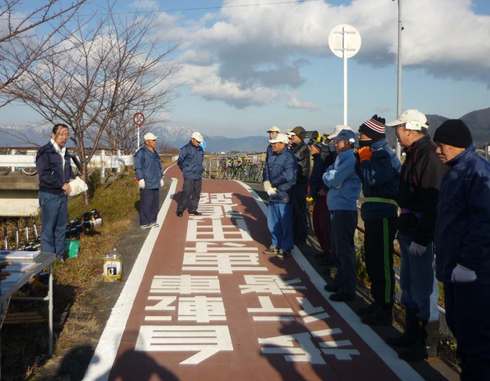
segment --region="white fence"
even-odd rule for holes
[[[89,168],[96,168],[101,169],[101,176],[105,178],[105,171],[115,169],[119,172],[123,171],[125,167],[134,165],[133,159],[133,155],[121,155],[120,153],[115,155],[107,154],[105,150],[101,150],[99,154],[93,156],[89,164]],[[12,153],[8,154],[0,155],[0,168],[6,168],[13,172],[17,170],[31,169],[34,170],[35,164],[36,151],[31,150],[21,154]]]

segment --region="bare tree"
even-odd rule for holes
[[[52,54],[53,48],[65,40],[69,33],[67,26],[69,22],[87,0],[74,0],[68,3],[61,0],[46,0],[30,2],[30,5],[35,4],[34,8],[26,12],[22,7],[24,2],[20,0],[0,0],[0,108],[13,100],[2,90],[21,77],[32,64],[41,58]]]
[[[110,11],[97,22],[92,21],[90,28],[78,20],[77,32],[59,47],[59,54],[46,56],[26,71],[21,79],[9,86],[8,93],[22,100],[36,111],[46,120],[53,123],[62,121],[71,127],[73,141],[80,157],[82,166],[82,175],[86,181],[88,174],[88,165],[108,129],[117,130],[118,120],[128,117],[132,110],[145,107],[157,110],[164,107],[168,99],[168,91],[165,87],[165,82],[173,72],[173,68],[164,61],[172,49],[166,49],[162,52],[158,52],[155,46],[148,39],[152,22],[136,18],[128,22],[115,18]]]

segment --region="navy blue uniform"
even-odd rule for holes
[[[183,174],[184,180],[182,193],[179,204],[177,209],[177,213],[181,213],[187,209],[190,212],[197,212],[202,185],[202,180],[204,152],[201,146],[195,146],[190,142],[180,149],[179,156],[177,163]]]
[[[272,187],[277,189],[276,194],[269,197],[268,212],[267,220],[272,239],[272,246],[285,252],[290,252],[293,246],[292,215],[290,197],[291,190],[296,182],[297,168],[296,159],[289,150],[285,149],[280,153],[276,153],[272,152],[267,158],[265,173],[269,176],[267,180],[271,182]]]
[[[446,320],[457,340],[462,369],[461,380],[490,380],[490,202],[490,163],[479,156],[473,146],[447,163],[450,169],[442,181],[438,207],[438,215],[435,233],[436,261],[437,278],[444,283],[445,293]],[[477,281],[466,283],[451,282],[451,275],[457,264],[474,271],[477,275]]]
[[[145,183],[145,188],[140,190],[140,203],[139,207],[140,221],[140,225],[149,225],[156,222],[159,208],[159,195],[160,183],[163,176],[163,168],[161,163],[159,154],[155,151],[152,151],[145,146],[144,146],[135,153],[135,166],[136,176],[138,180],[144,179]]]

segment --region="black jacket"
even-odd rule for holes
[[[310,154],[308,146],[303,142],[299,144],[294,144],[291,150],[295,157],[297,162],[297,177],[296,184],[307,184],[309,176],[310,168]]]
[[[71,165],[71,156],[66,149],[64,157],[65,161],[64,171],[63,168],[62,159],[60,155],[55,149],[51,142],[41,147],[38,151],[36,157],[36,165],[39,181],[39,191],[42,191],[57,194],[62,194],[63,190],[62,188],[64,184],[69,182],[73,177]]]
[[[401,211],[398,221],[398,229],[400,233],[408,237],[417,243],[425,246],[433,241],[438,198],[441,181],[447,169],[436,155],[435,148],[435,144],[431,141],[429,136],[425,136],[406,149],[406,159],[401,168],[399,196],[398,201]]]

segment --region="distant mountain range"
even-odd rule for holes
[[[0,128],[0,147],[5,146],[23,146],[40,145],[47,141],[49,134],[49,127],[45,125],[35,124],[27,125],[11,125],[8,127]],[[234,138],[219,136],[205,136],[208,152],[228,152],[232,151],[253,152],[259,152],[264,150],[267,144],[267,140],[266,136],[253,136]],[[490,143],[490,107],[484,109],[471,112],[460,118],[470,127],[476,145],[480,146]],[[187,128],[165,127],[156,127],[151,130],[158,135],[166,145],[178,148],[187,143],[193,130]],[[439,115],[429,114],[428,117],[430,135],[448,118]],[[388,139],[393,142],[394,138],[393,130],[389,128]],[[23,136],[21,139],[13,136]]]

